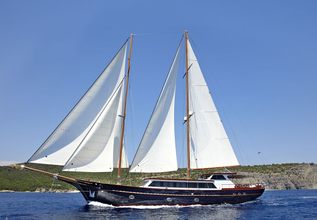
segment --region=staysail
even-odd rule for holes
[[[27,162],[36,163],[60,165],[65,165],[64,170],[80,171],[101,172],[111,171],[113,167],[118,167],[114,164],[117,160],[111,159],[109,163],[109,157],[114,155],[117,140],[120,134],[120,115],[122,111],[122,105],[123,83],[125,72],[127,41],[113,59],[90,88],[65,118],[42,145]],[[125,161],[123,167],[127,167],[127,161]],[[122,158],[127,158],[125,154]]]
[[[93,172],[111,172],[113,169],[113,167],[117,167],[116,161],[114,157],[115,153],[119,148],[119,141],[121,132],[120,127],[122,119],[118,113],[119,107],[119,103],[121,102],[123,94],[122,92],[123,90],[121,85],[114,95],[110,102],[105,104],[105,106],[94,122],[94,124],[88,132],[86,136],[75,152],[65,165],[62,171],[70,171]],[[127,167],[126,163],[122,167]]]
[[[178,169],[176,151],[174,124],[174,106],[176,86],[176,81],[179,63],[179,48],[178,48],[171,67],[151,117],[138,148],[137,152],[131,165],[130,172],[150,173],[174,171]]]
[[[196,57],[188,39],[187,43],[188,49],[188,56],[189,68],[188,72],[189,82],[189,96],[190,126],[190,144],[191,148],[190,159],[190,165],[191,169],[233,166],[239,165],[239,164],[224,128],[214,103]]]

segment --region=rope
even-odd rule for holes
[[[27,170],[26,172],[29,177],[36,181],[39,185],[43,185],[43,182],[42,182],[37,178],[36,177],[33,173],[34,172],[30,171]],[[53,182],[56,180],[53,178],[51,186],[49,189],[49,191],[51,191]]]

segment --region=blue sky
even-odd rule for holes
[[[129,156],[131,160],[150,116],[183,31],[188,30],[196,53],[215,101],[240,162],[246,164],[278,163],[285,162],[317,162],[317,87],[317,1],[269,1],[185,1],[82,1],[11,1],[1,0],[0,5],[0,102],[0,160],[25,161],[30,157],[68,112],[99,74],[132,31],[136,34],[132,60],[131,87],[129,98],[127,122],[127,144]],[[184,154],[182,137],[184,132],[182,123],[184,100],[180,100],[176,109],[177,137],[180,155]],[[178,88],[180,94],[183,90],[183,82],[180,76]],[[180,159],[181,165],[185,159]]]

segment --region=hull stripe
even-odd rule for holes
[[[261,193],[243,194],[234,194],[236,195],[230,194],[217,194],[213,195],[203,194],[168,194],[152,193],[138,192],[125,191],[119,190],[106,190],[110,192],[115,192],[131,194],[151,195],[163,196],[167,196],[184,197],[189,197],[187,196],[196,197],[224,197],[229,196],[233,197],[244,196],[255,196],[260,194]]]

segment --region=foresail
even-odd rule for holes
[[[118,142],[116,142],[115,148],[113,152],[113,168],[118,168],[119,163],[120,147],[120,143]],[[123,143],[122,157],[121,164],[121,168],[129,168],[129,165],[128,156],[125,149],[125,145]],[[120,127],[120,134],[121,132],[121,125]]]
[[[86,136],[75,152],[65,165],[62,171],[99,172],[111,172],[115,166],[114,161],[114,153],[119,147],[120,134],[121,134],[120,126],[122,119],[118,113],[119,109],[119,105],[122,99],[122,86],[120,86],[120,89],[114,93],[113,98],[111,98],[109,103],[106,103],[104,107],[100,113],[96,118]]]
[[[120,140],[122,133],[122,126],[123,120],[122,116],[124,115],[124,108],[123,110],[124,96],[125,90],[126,89],[122,88],[121,94],[121,98],[119,104],[117,114],[118,115],[117,122],[116,122],[114,130],[115,130],[115,135],[114,148],[112,153],[113,161],[113,168],[118,168],[119,163],[120,151]],[[122,168],[129,168],[128,156],[127,155],[125,148],[125,143],[123,142],[122,154],[121,167]],[[123,88],[126,84],[123,84],[122,86]]]
[[[176,86],[176,79],[179,63],[179,47],[162,90],[151,117],[137,151],[131,166],[130,172],[150,173],[174,171],[178,169],[176,151],[174,124],[174,106]]]
[[[78,152],[78,148],[88,141],[87,137],[95,136],[96,137],[100,135],[94,125],[102,126],[96,118],[102,118],[105,114],[109,114],[110,110],[104,111],[105,108],[111,108],[112,113],[116,112],[115,105],[119,106],[120,95],[118,91],[121,91],[120,86],[124,78],[127,45],[127,41],[113,59],[94,83],[81,99],[60,124],[28,161],[32,163],[52,164],[57,165],[64,165],[70,158],[74,156],[74,151]],[[98,144],[97,151],[101,151]],[[89,140],[94,141],[95,138]],[[93,148],[91,151],[95,151]]]
[[[190,136],[191,154],[190,156],[192,169],[199,168],[224,167],[229,166],[235,166],[239,164],[224,128],[214,103],[196,57],[188,40],[188,55],[189,69],[188,73],[189,79],[189,95],[190,103],[189,101],[190,113]]]

